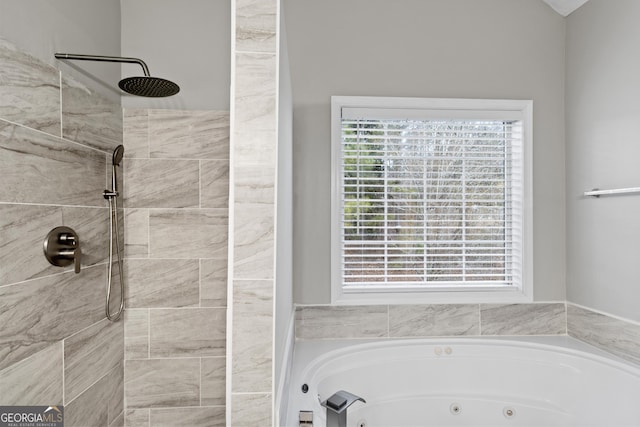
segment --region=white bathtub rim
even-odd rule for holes
[[[457,345],[492,346],[505,346],[514,348],[547,351],[584,358],[607,365],[613,368],[621,370],[631,375],[640,377],[640,366],[622,358],[576,339],[568,336],[501,336],[497,337],[447,337],[396,339],[372,340],[342,340],[302,341],[296,342],[296,353],[303,353],[300,361],[294,356],[294,371],[291,379],[311,380],[311,373],[320,370],[322,366],[338,358],[347,357],[353,353],[402,346],[413,347],[427,345],[444,347]]]

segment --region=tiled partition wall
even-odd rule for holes
[[[130,427],[169,426],[186,425],[194,427],[225,426],[226,311],[229,162],[229,112],[211,111],[124,110],[126,262],[125,369],[126,424]]]
[[[0,40],[0,169],[2,176],[0,187],[0,405],[65,405],[65,426],[123,426],[123,322],[111,323],[105,319],[104,301],[107,269],[109,212],[102,194],[110,179],[109,164],[113,149],[122,141],[122,113],[119,105],[108,101],[49,65],[17,49],[12,43]],[[50,265],[43,255],[43,241],[49,230],[62,225],[72,227],[78,234],[82,251],[82,271],[76,275],[71,267],[61,268]]]
[[[635,363],[640,363],[640,325],[568,303],[555,303],[509,304],[465,304],[411,305],[345,306],[299,306],[296,312],[296,338],[304,340],[365,338],[370,339],[414,338],[453,336],[483,336],[568,335]]]
[[[234,60],[232,79],[235,83],[232,104],[232,184],[234,197],[232,202],[233,232],[231,240],[233,268],[231,274],[232,293],[231,400],[230,423],[234,426],[273,426],[273,369],[275,273],[275,235],[276,213],[275,193],[277,148],[277,57],[278,0],[237,0],[233,2],[235,19],[232,53]]]

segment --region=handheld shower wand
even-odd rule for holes
[[[124,282],[122,260],[119,241],[119,233],[117,203],[118,192],[117,177],[117,166],[119,166],[122,160],[124,152],[124,145],[119,145],[114,151],[112,161],[112,187],[111,191],[105,189],[102,196],[109,201],[110,219],[109,254],[105,312],[108,319],[113,322],[117,321],[120,317],[124,309]],[[118,265],[120,284],[120,302],[119,307],[116,313],[112,314],[110,308],[110,304],[112,284],[113,252],[113,247],[114,233],[115,235],[116,249],[118,261]]]

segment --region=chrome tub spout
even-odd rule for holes
[[[357,401],[366,402],[363,398],[343,390],[337,392],[321,403],[322,406],[326,408],[327,422],[325,427],[347,427],[347,408]]]

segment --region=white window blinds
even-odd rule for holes
[[[416,288],[428,289],[446,287],[457,289],[520,286],[522,266],[523,228],[523,123],[518,112],[506,111],[480,112],[476,111],[406,110],[342,107],[340,128],[339,187],[342,286],[344,290],[366,288]]]

